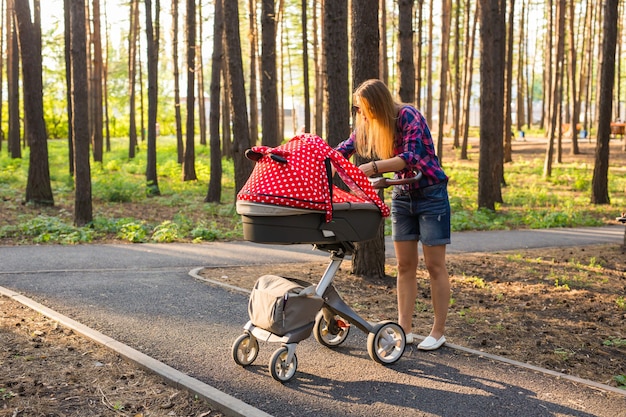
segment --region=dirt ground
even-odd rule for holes
[[[222,413],[213,410],[210,405],[187,392],[166,385],[162,379],[128,362],[110,350],[83,337],[24,306],[6,297],[0,297],[0,416],[22,417],[31,416],[62,417],[130,416],[134,417],[169,416],[223,417]]]

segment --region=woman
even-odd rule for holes
[[[398,322],[405,332],[407,344],[412,344],[416,336],[412,332],[412,320],[417,294],[418,240],[422,242],[424,262],[430,276],[431,297],[434,313],[434,321],[429,336],[417,346],[422,350],[436,350],[446,342],[444,334],[450,295],[450,282],[445,260],[446,245],[450,243],[450,207],[447,190],[447,177],[438,161],[430,131],[424,118],[413,106],[396,102],[385,84],[379,80],[372,79],[361,84],[353,94],[353,109],[356,113],[355,129],[349,139],[339,144],[337,150],[348,158],[355,152],[364,157],[376,159],[359,166],[366,176],[394,172],[394,178],[405,178],[414,176],[420,170],[424,176],[416,183],[394,187],[391,206],[392,220],[392,237],[397,260],[397,286]]]

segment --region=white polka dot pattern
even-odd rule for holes
[[[264,146],[253,147],[252,151],[263,155],[256,163],[253,171],[245,185],[237,195],[237,199],[276,205],[326,211],[326,222],[332,220],[332,204],[344,202],[365,202],[375,204],[386,218],[389,214],[389,209],[371,186],[366,176],[355,166],[319,137],[311,134],[302,134],[293,138],[288,142],[275,148]],[[326,160],[330,160],[337,172],[354,194],[346,192],[332,185],[326,170]],[[286,162],[279,161],[282,157]]]

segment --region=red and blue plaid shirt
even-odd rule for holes
[[[401,186],[404,190],[421,188],[447,181],[448,178],[441,166],[438,159],[430,130],[423,115],[413,106],[405,105],[399,111],[396,128],[396,142],[394,150],[395,155],[401,158],[406,162],[406,166],[400,171],[395,171],[394,178],[406,178],[414,176],[416,171],[421,171],[423,175],[422,179],[416,184]],[[353,132],[349,138],[339,144],[336,149],[348,159],[355,153],[355,133]]]

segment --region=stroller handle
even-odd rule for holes
[[[423,175],[421,171],[417,171],[414,177],[398,179],[392,179],[384,177],[379,177],[369,178],[371,184],[373,188],[378,189],[385,188],[396,185],[400,185],[411,184],[419,181]]]

